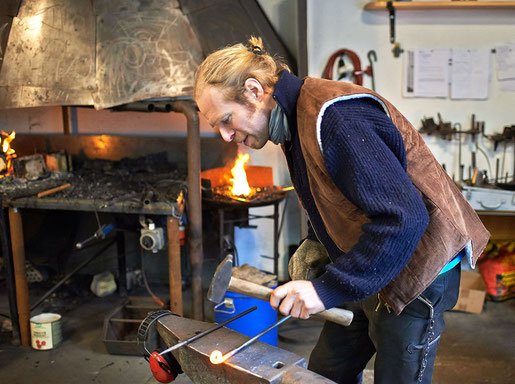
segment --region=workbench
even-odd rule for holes
[[[48,197],[44,198],[26,197],[7,202],[2,208],[2,239],[6,239],[2,253],[5,253],[8,267],[12,265],[12,275],[15,279],[9,279],[9,292],[15,293],[15,297],[10,298],[11,319],[13,319],[13,333],[18,326],[21,345],[30,345],[29,321],[30,317],[29,290],[26,273],[25,243],[24,238],[22,214],[23,210],[31,209],[52,211],[56,210],[90,212],[131,215],[141,215],[166,216],[166,238],[169,272],[170,310],[177,314],[183,315],[182,285],[179,222],[182,210],[179,203],[169,204],[152,204],[137,208],[122,202],[105,207],[99,207],[97,201],[84,199],[67,199]],[[125,245],[123,232],[117,230],[115,242],[117,246],[118,276],[119,294],[126,295],[126,276]]]
[[[18,339],[24,347],[30,345],[29,322],[30,317],[29,290],[25,270],[25,253],[21,212],[26,209],[101,212],[116,214],[155,215],[166,217],[166,226],[167,250],[169,266],[170,300],[170,309],[177,314],[183,314],[182,285],[179,237],[179,221],[181,209],[178,204],[157,203],[142,207],[120,202],[100,207],[96,201],[85,199],[69,199],[65,200],[49,196],[44,198],[24,197],[13,200],[3,200],[1,206],[1,229],[2,253],[6,257],[8,271],[10,275],[8,292],[14,339]],[[64,149],[70,154],[81,154],[93,158],[103,157],[112,160],[120,159],[126,156],[139,156],[143,153],[151,153],[165,150],[180,161],[185,160],[184,139],[165,138],[127,137],[80,135],[57,135],[17,135],[16,149],[18,153],[46,153],[57,152]],[[202,266],[202,238],[201,225],[193,225],[192,209],[197,215],[201,215],[200,187],[197,194],[191,188],[190,178],[194,178],[200,186],[199,170],[193,167],[196,177],[189,174],[192,169],[189,158],[187,163],[188,177],[188,197],[190,221],[189,252],[191,257],[193,246],[195,254],[200,253],[200,262],[197,258],[192,266],[193,282],[193,310],[195,319],[203,316],[201,309],[202,305],[201,278]],[[212,150],[202,152],[202,161],[208,166],[220,166],[220,157],[224,152],[235,153],[236,147],[228,145],[218,138],[203,139]],[[118,249],[119,271],[125,269],[125,261],[122,255],[124,249]],[[125,273],[120,273],[121,279],[125,280]],[[125,286],[125,281],[120,281],[120,286]],[[117,243],[119,248],[121,243],[118,238]],[[194,154],[200,156],[199,150]]]

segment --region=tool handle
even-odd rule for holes
[[[267,287],[234,277],[231,277],[229,284],[228,290],[234,292],[263,300],[268,301],[273,290]],[[353,318],[353,313],[348,310],[337,308],[331,308],[331,309],[323,311],[311,316],[313,317],[331,321],[344,326],[349,326]]]
[[[71,187],[71,184],[70,183],[66,183],[59,186],[37,193],[37,197],[40,198],[54,194],[70,187]]]

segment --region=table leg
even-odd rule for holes
[[[13,267],[15,279],[16,293],[16,297],[20,330],[21,346],[30,346],[30,314],[29,291],[26,273],[25,260],[24,243],[22,221],[20,212],[15,208],[9,208],[9,217],[13,263]]]
[[[13,344],[18,345],[20,344],[20,333],[18,315],[16,297],[16,290],[13,266],[13,259],[8,226],[9,226],[7,214],[7,209],[1,208],[0,211],[0,235],[2,248],[0,249],[5,260],[7,285],[7,290],[12,330]]]

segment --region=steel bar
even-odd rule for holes
[[[254,306],[228,319],[223,322],[196,335],[180,342],[169,348],[159,353],[159,355],[163,355],[177,349],[205,336],[210,333],[222,327],[231,322],[236,320],[257,309],[257,306]]]
[[[238,347],[228,352],[221,357],[221,360],[220,360],[215,363],[221,363],[225,361],[233,356],[248,346],[256,341],[262,336],[291,318],[291,315],[289,315],[278,321],[261,332],[244,343]]]

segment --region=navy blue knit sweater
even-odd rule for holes
[[[286,114],[292,137],[291,142],[285,143],[285,152],[293,184],[308,214],[312,230],[308,236],[324,244],[333,262],[322,276],[312,282],[325,307],[329,308],[347,301],[359,300],[378,292],[400,273],[412,255],[429,222],[428,214],[421,197],[406,172],[406,153],[400,133],[378,103],[371,98],[360,98],[338,102],[325,110],[321,125],[321,135],[323,155],[327,169],[336,185],[345,197],[364,212],[371,221],[363,226],[363,232],[359,240],[351,250],[345,254],[334,243],[327,233],[313,199],[307,178],[306,167],[297,133],[296,121],[297,103],[302,81],[293,75],[283,71],[274,93],[274,98]]]

